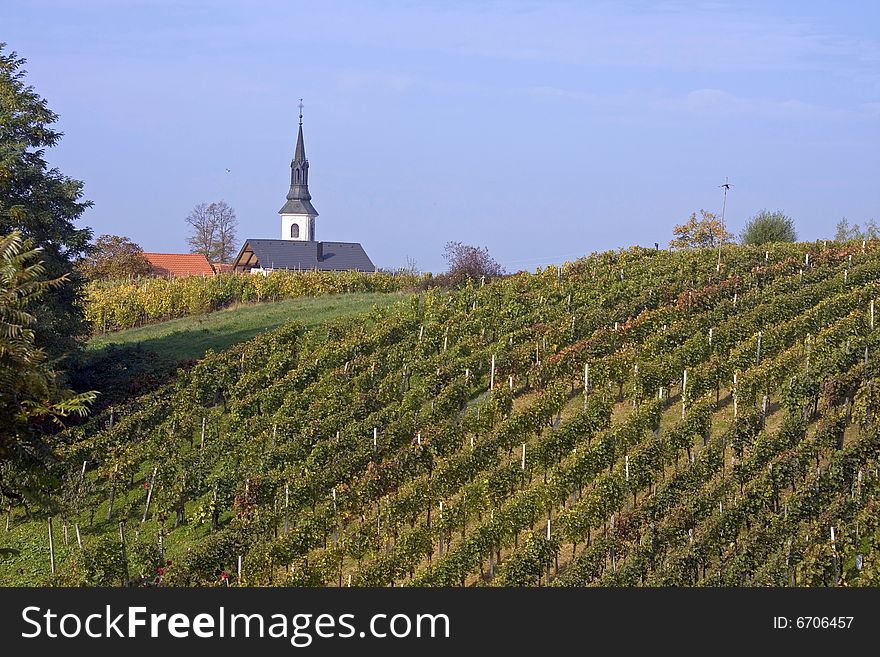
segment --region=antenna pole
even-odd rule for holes
[[[725,230],[725,216],[727,192],[731,186],[728,181],[728,177],[725,177],[725,183],[719,186],[723,189],[723,200],[721,218],[721,234],[719,237],[718,258],[716,266],[716,272],[720,274],[721,254]]]

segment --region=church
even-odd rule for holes
[[[316,220],[318,213],[312,204],[308,187],[309,163],[305,154],[302,123],[302,105],[300,101],[299,126],[294,156],[291,165],[291,182],[284,206],[279,210],[281,227],[281,239],[247,239],[234,262],[233,268],[235,272],[265,273],[274,269],[375,272],[376,268],[359,242],[316,241]]]

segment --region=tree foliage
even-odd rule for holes
[[[467,278],[478,279],[482,277],[493,278],[504,275],[504,269],[489,253],[487,247],[478,247],[464,244],[460,242],[448,241],[444,248],[444,258],[448,265],[447,277],[449,276],[453,283],[462,282]]]
[[[88,254],[80,261],[79,268],[88,279],[95,280],[108,280],[147,275],[151,274],[151,265],[143,253],[143,249],[127,237],[106,234],[100,236],[89,250]]]
[[[49,451],[44,441],[46,431],[53,424],[61,426],[63,418],[71,414],[85,415],[89,404],[95,397],[94,393],[72,394],[60,386],[56,373],[47,360],[46,352],[36,345],[34,327],[38,320],[29,310],[38,303],[44,294],[65,284],[67,278],[44,279],[45,267],[37,259],[42,252],[23,240],[19,231],[0,238],[0,491],[8,498],[20,497],[19,486],[11,482],[22,479],[21,471],[46,459]]]
[[[186,219],[186,223],[190,226],[191,232],[188,242],[191,253],[197,253],[205,255],[210,262],[229,263],[235,254],[237,234],[237,220],[235,212],[225,201],[209,203],[201,203],[195,206]]]
[[[874,219],[869,219],[865,224],[864,230],[860,228],[859,224],[850,224],[848,219],[844,217],[836,225],[835,241],[843,242],[850,241],[880,239],[880,229]]]
[[[52,128],[58,117],[35,91],[25,83],[24,59],[19,58],[15,52],[5,52],[5,44],[0,43],[0,235],[17,230],[36,247],[40,248],[44,268],[51,279],[67,275],[67,284],[50,289],[31,310],[39,320],[36,329],[36,342],[47,349],[52,357],[76,347],[75,338],[84,334],[87,330],[78,301],[82,277],[74,270],[74,263],[86,250],[92,232],[87,228],[78,228],[73,224],[92,203],[82,199],[83,182],[64,176],[58,169],[49,167],[44,157],[45,149],[56,145],[62,135]]]
[[[717,246],[721,243],[732,243],[734,235],[725,230],[720,220],[718,220],[715,214],[701,209],[699,219],[696,213],[692,213],[687,222],[674,227],[673,232],[676,237],[668,243],[671,249],[711,248]]]
[[[747,245],[760,245],[777,242],[797,242],[797,235],[792,218],[786,215],[780,210],[773,211],[763,210],[751,217],[742,231],[740,237],[741,243]]]

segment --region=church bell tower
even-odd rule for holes
[[[281,216],[281,240],[315,241],[315,218],[319,215],[311,203],[311,198],[308,188],[308,178],[309,164],[305,154],[302,124],[302,99],[300,99],[299,108],[299,125],[294,157],[291,163],[291,182],[286,202],[279,212]]]

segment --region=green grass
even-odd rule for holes
[[[209,349],[220,352],[263,332],[272,330],[291,320],[299,321],[309,330],[335,319],[360,315],[368,312],[375,306],[388,306],[408,296],[404,293],[353,293],[252,304],[244,304],[204,315],[181,318],[95,337],[84,351],[69,364],[68,371],[71,386],[78,391],[94,390],[99,394],[92,410],[98,411],[154,389],[173,378],[179,368],[202,358]]]
[[[237,343],[247,340],[262,332],[276,328],[288,321],[295,320],[303,322],[309,329],[336,318],[368,312],[374,305],[387,306],[407,295],[398,293],[359,293],[294,299],[270,303],[244,304],[204,315],[187,317],[94,337],[89,344],[89,350],[100,350],[110,345],[125,346],[137,345],[156,352],[164,358],[177,360],[201,358],[209,348],[220,352]]]

